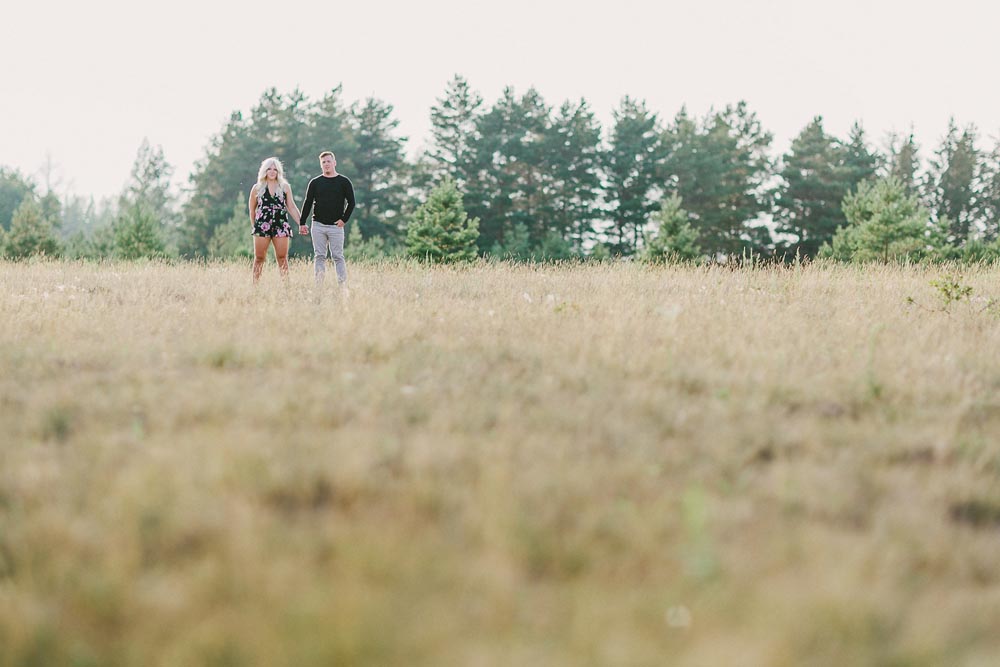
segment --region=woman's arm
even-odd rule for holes
[[[314,192],[314,187],[315,179],[309,181],[304,200],[303,208],[300,213],[300,219],[299,223],[300,227],[300,234],[304,235],[309,233],[309,229],[307,225],[313,202]]]
[[[292,191],[290,185],[286,185],[285,194],[286,208],[295,223],[301,226],[301,221],[300,212],[295,203]]]
[[[253,227],[256,217],[257,199],[257,191],[258,187],[255,183],[250,192],[248,206],[251,223],[251,227]]]

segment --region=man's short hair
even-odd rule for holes
[[[320,153],[319,158],[320,159],[324,158],[326,156],[330,156],[335,158],[334,152],[330,151],[324,151]]]

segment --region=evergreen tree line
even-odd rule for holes
[[[99,205],[76,198],[62,202],[50,190],[42,196],[30,179],[15,171],[0,169],[0,249],[7,255],[225,257],[250,253],[246,200],[262,158],[278,155],[300,203],[307,180],[316,173],[319,150],[335,150],[339,169],[353,181],[358,205],[349,228],[347,253],[355,257],[403,253],[438,261],[475,254],[520,259],[631,256],[655,260],[743,257],[870,259],[989,259],[1000,255],[1000,140],[987,147],[974,126],[950,122],[946,135],[925,158],[912,133],[890,136],[877,148],[857,123],[844,138],[829,134],[818,116],[796,136],[786,154],[774,156],[772,136],[743,101],[696,117],[683,108],[669,121],[628,96],[613,111],[610,127],[602,127],[585,99],[551,107],[533,87],[520,96],[510,87],[491,105],[460,76],[455,76],[430,111],[432,126],[429,150],[409,161],[392,105],[374,98],[347,104],[339,86],[318,100],[269,88],[247,115],[235,111],[196,165],[182,199],[171,194],[171,168],[160,149],[142,143],[128,183],[117,201]],[[291,254],[310,254],[309,239],[294,237]]]

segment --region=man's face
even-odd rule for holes
[[[334,156],[327,155],[323,157],[320,161],[322,170],[325,173],[332,173],[337,163]]]

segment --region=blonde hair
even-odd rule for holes
[[[267,175],[267,171],[272,164],[276,167],[278,172],[277,179],[282,194],[287,189],[288,183],[284,176],[283,166],[280,160],[276,157],[269,157],[262,161],[258,172],[257,187],[258,195],[262,195],[264,188],[266,188]]]
[[[331,151],[324,151],[319,155],[319,159],[321,159],[326,156],[328,155],[335,158],[335,154]]]

